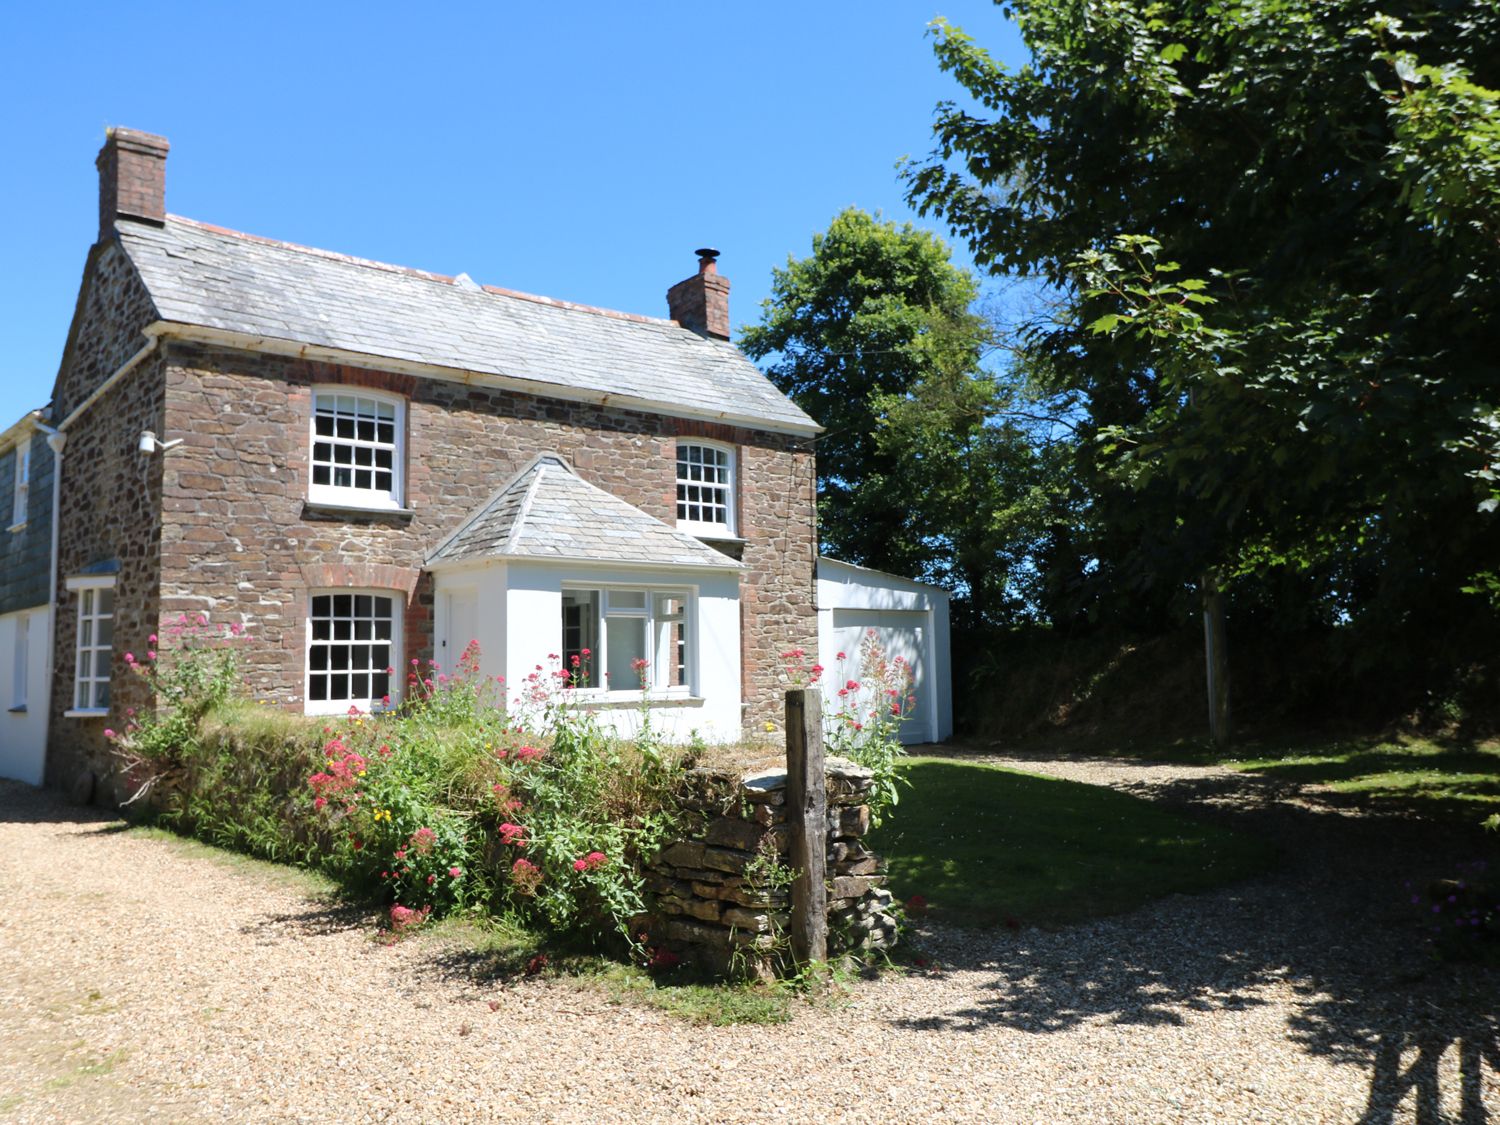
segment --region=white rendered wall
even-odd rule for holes
[[[447,605],[467,605],[460,590],[475,591],[477,622],[470,631],[481,641],[483,674],[505,676],[506,701],[513,702],[525,688],[526,677],[542,664],[543,676],[558,669],[562,643],[562,593],[564,586],[598,588],[616,586],[684,589],[690,591],[694,607],[689,662],[696,678],[691,691],[651,692],[651,724],[667,741],[686,742],[695,734],[710,742],[733,742],[741,737],[741,688],[739,572],[626,569],[562,563],[531,563],[512,560],[471,569],[440,570],[434,578],[438,609],[437,636],[442,643]],[[639,690],[576,696],[604,726],[628,738],[638,733],[642,722]]]
[[[42,783],[45,762],[48,610],[41,607],[0,616],[0,777],[16,779],[36,786]],[[17,628],[24,620],[26,624],[25,710],[17,710],[15,668]]]

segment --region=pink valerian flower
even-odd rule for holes
[[[597,851],[592,851],[585,856],[574,861],[573,865],[574,871],[585,872],[601,866],[608,862],[608,858],[604,853]]]
[[[515,757],[517,761],[524,762],[530,762],[540,758],[544,755],[544,751],[539,748],[531,746],[522,746],[516,752]]]
[[[456,879],[460,877],[462,873],[460,866],[451,866],[448,870],[449,877]]]
[[[681,960],[677,954],[663,947],[658,947],[652,950],[648,962],[648,967],[655,969],[669,969],[676,966]]]
[[[857,691],[861,688],[859,682],[853,679],[851,679],[846,682],[845,688],[849,691]]]
[[[398,935],[423,923],[428,919],[431,907],[426,906],[417,910],[397,904],[391,907],[390,916],[393,933]]]
[[[124,655],[125,664],[132,665],[136,663],[136,658],[132,652],[127,651]]]
[[[502,845],[524,846],[526,842],[524,838],[525,828],[517,824],[507,822],[502,824],[499,829],[499,833]]]
[[[105,738],[111,740],[115,739],[117,737],[117,733],[112,728],[105,728],[103,733]]]
[[[158,642],[158,635],[153,633],[148,638],[148,644],[155,646]]]
[[[408,842],[408,848],[417,854],[425,856],[431,853],[436,842],[436,834],[430,827],[419,827],[411,836]]]
[[[154,650],[148,650],[147,655],[148,661],[155,662],[158,658],[158,653]]]
[[[847,654],[841,651],[836,654],[836,659],[841,662],[847,660]]]
[[[534,894],[543,880],[543,873],[535,863],[523,858],[515,861],[511,869],[511,879],[518,893],[528,896]]]

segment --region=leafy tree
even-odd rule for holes
[[[1039,275],[1064,295],[1060,316],[1031,335],[1031,351],[1084,412],[1075,476],[1089,492],[1096,581],[1109,582],[1116,612],[1173,618],[1208,570],[1234,585],[1239,606],[1288,626],[1352,624],[1408,633],[1420,621],[1440,648],[1479,604],[1459,590],[1483,587],[1500,549],[1496,507],[1500,315],[1500,98],[1500,6],[1478,0],[1402,0],[1383,9],[1358,0],[1164,0],[1144,6],[1110,0],[1020,0],[1009,5],[1033,54],[1027,66],[1008,71],[956,27],[936,25],[937,58],[980,107],[940,106],[933,156],[906,169],[909,199],[925,212],[943,215],[985,266]],[[1271,600],[1282,571],[1305,576],[1301,605]]]
[[[974,276],[952,264],[948,248],[932,233],[885,221],[853,207],[836,216],[825,233],[814,236],[812,254],[775,271],[760,324],[743,329],[741,347],[764,364],[769,378],[826,428],[818,444],[819,516],[823,548],[848,561],[938,581],[961,594],[963,610],[977,620],[1001,619],[1022,609],[1030,576],[1029,551],[1045,507],[1043,477],[1023,429],[1003,420],[1016,392],[981,365],[994,332],[973,308],[978,292]]]

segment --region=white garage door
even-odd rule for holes
[[[913,671],[915,710],[901,728],[901,739],[906,744],[934,741],[934,702],[928,665],[929,639],[927,634],[930,615],[925,611],[854,609],[836,609],[831,612],[835,649],[846,654],[843,672],[844,677],[862,681],[865,670],[859,664],[861,644],[872,629],[889,661],[900,656]],[[838,670],[830,666],[828,675],[838,675]]]

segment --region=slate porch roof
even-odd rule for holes
[[[428,566],[494,557],[540,560],[641,564],[718,569],[741,569],[740,564],[710,547],[578,477],[560,456],[544,453],[482,505],[427,556]]]
[[[603,393],[621,406],[779,428],[811,434],[820,428],[728,342],[705,338],[670,321],[596,309],[478,285],[466,277],[453,278],[254,237],[170,215],[162,226],[122,219],[115,222],[119,238],[164,321],[524,381],[568,390]]]

